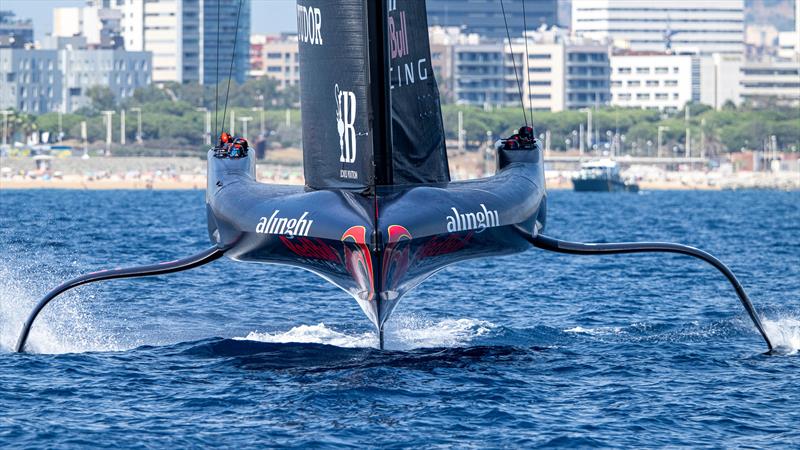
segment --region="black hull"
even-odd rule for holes
[[[297,186],[266,185],[255,181],[252,157],[237,159],[218,159],[210,151],[207,199],[209,234],[213,243],[225,249],[226,256],[236,260],[290,265],[312,271],[351,294],[378,329],[382,327],[403,295],[445,266],[468,259],[521,252],[531,247],[519,231],[535,235],[544,228],[546,203],[541,151],[537,150],[498,151],[498,175],[485,179],[429,185],[384,186],[367,193],[342,189],[314,190]]]
[[[638,185],[632,185],[626,184],[620,180],[606,179],[602,178],[592,179],[582,179],[576,178],[572,180],[574,191],[579,192],[638,192]]]

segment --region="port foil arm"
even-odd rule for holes
[[[734,288],[745,310],[768,346],[769,352],[773,352],[773,346],[768,336],[753,304],[742,285],[730,269],[721,261],[705,251],[692,247],[675,243],[653,242],[592,243],[584,243],[564,241],[542,235],[531,236],[527,233],[523,233],[526,239],[534,246],[540,249],[560,253],[579,255],[600,255],[660,252],[681,254],[691,256],[702,260],[713,266],[723,274]]]
[[[86,284],[105,280],[163,275],[187,270],[207,264],[223,256],[224,250],[215,246],[194,255],[177,260],[156,264],[107,270],[85,274],[65,282],[54,289],[38,302],[24,324],[15,348],[15,352],[23,352],[33,324],[44,307],[59,295],[73,288]]]

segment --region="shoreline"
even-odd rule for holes
[[[198,190],[202,191],[206,189],[206,178],[198,176],[190,177],[186,176],[179,179],[163,180],[86,180],[64,179],[38,180],[24,179],[0,179],[0,192],[7,190],[157,190],[161,191],[178,190]],[[764,185],[746,185],[742,184],[728,185],[688,184],[677,182],[640,182],[640,191],[713,191],[736,190],[767,190],[800,191],[800,187],[796,186]],[[547,183],[547,189],[551,191],[573,190],[571,183]],[[294,180],[259,180],[268,184],[301,185],[303,184]]]
[[[0,158],[0,190],[64,189],[69,190],[204,190],[206,186],[206,161],[198,158],[146,157],[93,158],[89,160],[75,158],[53,159],[49,171],[37,169],[31,158]],[[667,171],[651,166],[632,166],[622,174],[637,181],[642,191],[661,191],[766,189],[800,191],[800,172],[794,171],[760,172],[721,170],[709,171],[699,170]],[[258,181],[269,184],[304,185],[302,158],[299,152],[286,150],[271,160],[258,163],[256,171]],[[454,181],[476,178],[486,170],[484,162],[470,154],[451,157],[451,174]],[[548,169],[545,174],[547,190],[573,190],[571,178],[575,170],[554,170]]]

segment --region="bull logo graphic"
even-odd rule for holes
[[[335,94],[337,106],[337,128],[339,136],[340,152],[340,162],[345,163],[354,163],[356,158],[356,138],[357,134],[354,127],[356,116],[356,98],[354,92],[340,90],[337,83],[335,86]]]

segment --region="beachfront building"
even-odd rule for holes
[[[488,107],[495,106],[505,106],[519,101],[513,72],[510,66],[510,61],[506,66],[503,44],[498,43],[464,42],[452,46],[452,81],[451,85],[453,98],[456,103]]]
[[[525,57],[525,39],[515,39],[512,44],[517,64],[526,65],[521,68],[524,104],[529,108],[541,111],[558,111],[608,105],[610,98],[610,79],[609,46],[603,43],[583,38],[572,38],[558,29],[528,32],[527,61]],[[506,45],[506,54],[510,53],[511,48]]]
[[[638,51],[664,52],[670,49],[676,53],[723,54],[740,54],[744,52],[744,0],[696,0],[686,1],[664,0],[572,0],[571,29],[574,34],[599,39],[608,39],[615,47]]]
[[[772,105],[780,105],[794,107],[800,106],[800,61],[796,59],[792,60],[776,59],[767,59],[759,61],[747,61],[742,65],[740,73],[740,94],[741,101],[757,107],[768,107]]]
[[[465,33],[478,34],[487,38],[501,40],[507,37],[505,24],[507,20],[510,36],[521,36],[525,30],[522,13],[523,0],[504,0],[504,6],[506,13],[505,22],[500,2],[496,0],[426,0],[429,26],[460,27]],[[525,0],[525,8],[527,20],[528,30],[533,30],[545,25],[549,27],[557,25],[558,13],[558,0]]]
[[[692,83],[700,85],[700,94],[699,101],[716,109],[722,108],[726,103],[731,102],[735,104],[741,103],[741,91],[743,56],[731,54],[714,54],[699,59],[699,82]],[[692,60],[697,62],[697,57]]]
[[[612,55],[610,59],[611,71],[611,104],[616,106],[664,110],[678,110],[683,108],[686,103],[693,100],[693,60],[693,55],[680,55],[650,52],[627,52]]]
[[[566,83],[564,109],[579,109],[589,107],[596,107],[608,105],[611,99],[610,82],[611,71],[609,54],[610,50],[608,45],[586,39],[571,39],[563,43],[565,66],[565,75]]]
[[[0,109],[13,109],[24,112],[37,114],[58,111],[70,113],[91,103],[88,93],[93,86],[107,87],[118,100],[131,96],[135,89],[149,85],[151,81],[151,55],[147,52],[131,52],[120,49],[88,47],[82,37],[58,38],[59,47],[50,49],[28,49],[0,48]]]
[[[27,113],[43,113],[59,109],[61,98],[62,74],[58,66],[58,55],[56,50],[39,50],[15,48],[0,48],[0,110],[6,110],[11,109]]]
[[[120,49],[75,48],[60,48],[58,52],[58,59],[59,69],[62,75],[62,86],[60,110],[64,112],[73,112],[83,107],[91,106],[91,100],[87,93],[92,87],[99,86],[108,88],[117,100],[132,96],[136,88],[145,87],[151,83],[151,54],[147,52],[133,52]]]
[[[281,89],[299,84],[300,80],[299,69],[299,56],[298,39],[296,34],[266,35],[253,34],[250,38],[250,69],[249,76],[255,78],[265,76],[278,82]]]
[[[522,92],[522,101],[526,108],[542,111],[559,111],[607,105],[610,100],[610,84],[609,45],[583,38],[572,38],[558,29],[533,31],[527,34],[527,49],[523,38],[513,39],[511,44],[485,40],[476,35],[464,35],[452,48],[450,78],[452,97],[457,103],[488,107],[516,105],[520,103],[520,88]]]

